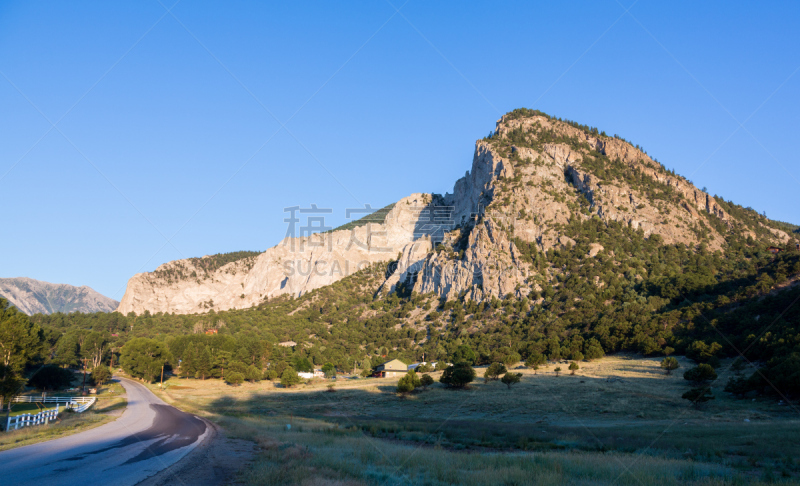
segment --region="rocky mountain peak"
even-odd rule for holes
[[[453,192],[443,195],[413,194],[382,212],[380,221],[356,222],[320,235],[290,237],[263,253],[215,267],[198,267],[196,258],[167,263],[152,273],[133,276],[119,307],[119,312],[166,312],[189,313],[250,307],[280,295],[300,296],[378,262],[391,262],[380,292],[435,294],[441,298],[481,300],[512,295],[522,298],[557,280],[565,271],[547,263],[548,252],[585,244],[586,258],[601,258],[606,250],[598,241],[580,237],[580,225],[593,224],[608,228],[625,228],[662,245],[683,245],[703,251],[725,251],[727,238],[736,235],[764,243],[785,244],[795,237],[755,212],[711,196],[650,157],[644,150],[623,139],[577,123],[561,120],[535,110],[519,109],[502,116],[491,136],[476,142],[471,169],[454,184]],[[616,260],[625,255],[609,255]]]
[[[79,312],[113,312],[119,303],[113,299],[103,296],[89,287],[83,286],[78,287],[65,284],[54,284],[24,277],[19,278],[0,278],[0,295],[22,312],[29,315],[39,313],[43,314]]]

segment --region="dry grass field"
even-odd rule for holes
[[[169,379],[163,391],[156,391],[168,402],[218,422],[234,436],[256,441],[263,449],[260,459],[241,476],[246,484],[533,484],[748,484],[759,481],[795,483],[800,477],[800,417],[794,405],[782,405],[770,399],[736,399],[721,391],[728,376],[721,375],[713,389],[716,399],[697,411],[680,395],[689,388],[681,374],[693,364],[681,359],[681,368],[668,377],[659,367],[660,360],[630,356],[615,356],[588,363],[584,362],[573,377],[564,364],[549,364],[536,371],[521,369],[522,381],[510,389],[498,381],[483,382],[483,369],[477,368],[479,379],[466,390],[451,390],[437,384],[403,397],[395,393],[396,379],[338,379],[332,392],[326,380],[286,389],[270,382],[229,386],[218,380]],[[554,367],[564,370],[556,377]]]

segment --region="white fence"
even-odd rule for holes
[[[51,420],[57,418],[61,404],[63,404],[63,410],[71,409],[78,413],[82,413],[94,404],[97,398],[93,397],[41,397],[24,396],[14,398],[12,402],[19,403],[56,403],[56,409],[45,410],[36,414],[23,414],[15,416],[9,416],[5,429],[6,431],[26,426],[46,424]]]

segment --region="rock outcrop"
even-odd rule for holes
[[[89,313],[96,312],[113,312],[119,304],[116,300],[103,296],[89,287],[83,286],[78,287],[65,284],[55,284],[36,280],[29,278],[1,278],[0,283],[0,295],[22,312],[29,315],[39,313],[43,314],[79,312]]]
[[[375,263],[394,260],[408,244],[425,237],[429,237],[438,230],[436,225],[429,224],[432,196],[425,194],[413,194],[396,203],[381,224],[371,223],[355,228],[302,237],[289,237],[258,256],[229,263],[210,273],[205,273],[201,265],[191,259],[168,262],[151,273],[138,274],[131,278],[118,310],[122,313],[162,312],[193,313],[252,307],[267,299],[283,295],[298,296],[331,283]]]
[[[553,248],[569,248],[577,243],[562,231],[570,221],[594,219],[623,223],[647,236],[658,235],[664,244],[681,244],[713,251],[724,249],[726,235],[732,231],[756,236],[756,230],[778,244],[786,243],[791,236],[774,227],[752,228],[752,222],[740,221],[728,214],[719,202],[626,141],[533,112],[512,113],[499,119],[493,136],[476,142],[471,170],[455,183],[452,195],[414,194],[398,202],[388,213],[385,221],[309,237],[288,238],[260,255],[225,265],[209,273],[193,259],[166,263],[152,273],[133,276],[118,309],[122,313],[161,312],[191,313],[250,307],[282,294],[298,296],[336,281],[376,262],[391,262],[380,292],[432,293],[446,299],[463,298],[476,300],[511,295],[523,297],[540,288],[537,282],[551,281],[559,270],[538,268],[530,259],[530,246],[542,253]],[[589,258],[605,250],[599,245],[590,246]],[[516,245],[528,247],[524,255]]]

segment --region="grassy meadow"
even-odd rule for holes
[[[522,382],[509,389],[498,381],[483,382],[483,368],[477,368],[478,378],[467,390],[449,390],[438,383],[404,397],[395,393],[396,379],[341,379],[330,389],[331,381],[321,380],[287,389],[271,382],[249,383],[234,387],[219,381],[169,378],[163,391],[151,387],[168,402],[221,424],[232,436],[253,440],[261,446],[262,454],[240,477],[245,484],[640,484],[741,484],[800,481],[800,417],[794,407],[765,399],[736,399],[721,391],[728,376],[721,375],[713,389],[716,398],[699,411],[680,396],[689,388],[681,374],[693,364],[681,358],[681,369],[668,376],[659,368],[660,360],[633,356],[617,356],[584,363],[573,377],[564,364],[548,364],[536,372],[521,368]],[[563,370],[558,377],[553,370],[557,365]]]

